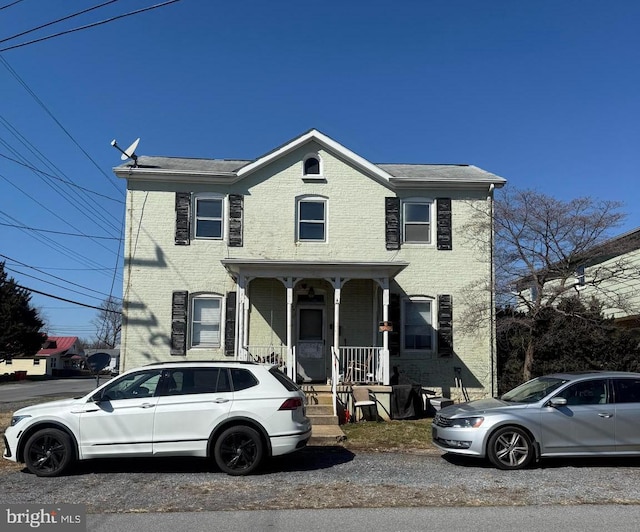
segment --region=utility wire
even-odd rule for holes
[[[4,226],[17,228],[32,231],[44,233],[48,233],[62,235],[67,236],[80,237],[94,239],[117,240],[122,240],[117,237],[99,236],[95,236],[76,233],[72,233],[59,231],[49,230],[37,228],[14,224],[4,223],[0,222],[0,226]]]
[[[61,32],[47,36],[0,49],[0,53],[37,43],[57,37],[91,28],[111,22],[120,19],[138,14],[155,9],[179,2],[181,0],[168,0],[168,1],[120,15],[107,19]]]
[[[23,1],[21,0],[15,0],[15,1],[9,4],[2,6],[0,6],[0,10],[3,10],[9,7],[11,7]]]
[[[44,28],[55,24],[75,17],[116,2],[120,0],[110,0],[104,3],[72,14],[56,20],[22,32],[6,38],[0,40],[0,44],[13,39]]]
[[[108,309],[75,301],[57,296],[30,288],[14,283],[14,286],[35,293],[58,300],[78,305],[83,307],[95,309],[107,312],[110,312],[120,314],[123,312],[119,311]]]

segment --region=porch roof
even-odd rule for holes
[[[396,261],[389,262],[329,261],[306,261],[294,260],[290,261],[261,259],[236,259],[224,259],[220,261],[228,272],[235,277],[242,275],[250,277],[278,277],[313,278],[328,278],[337,277],[355,279],[393,278],[410,264],[406,262]]]

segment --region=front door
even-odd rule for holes
[[[327,374],[325,356],[325,343],[324,308],[318,305],[298,307],[298,335],[296,352],[297,364],[297,378],[299,382],[326,382]]]

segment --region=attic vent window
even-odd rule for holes
[[[308,180],[323,180],[322,171],[322,162],[320,158],[317,154],[310,154],[305,157],[303,164],[303,179]]]

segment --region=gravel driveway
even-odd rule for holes
[[[514,472],[498,471],[479,461],[445,459],[434,453],[352,453],[340,447],[311,447],[292,455],[273,459],[256,475],[242,478],[230,477],[219,472],[206,461],[193,459],[128,459],[92,461],[78,464],[69,476],[51,479],[39,478],[22,471],[6,471],[0,474],[0,488],[5,503],[84,503],[89,513],[311,508],[421,506],[461,506],[608,503],[635,504],[640,503],[640,460],[545,461],[539,468]]]

